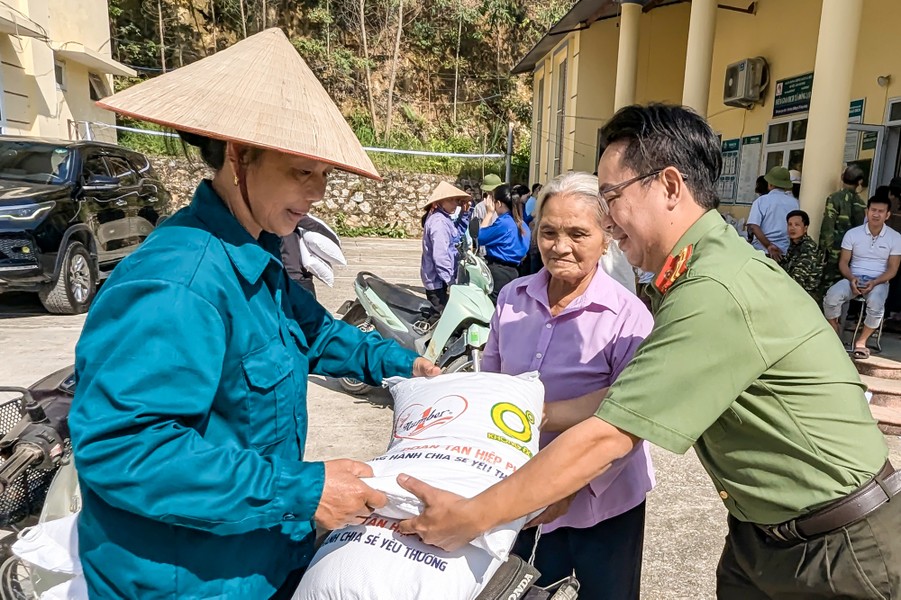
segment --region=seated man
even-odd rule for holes
[[[867,202],[867,221],[862,225],[851,229],[844,235],[839,263],[839,270],[844,278],[828,289],[823,302],[824,314],[838,334],[842,306],[851,299],[863,295],[866,299],[866,314],[862,331],[858,339],[854,341],[853,354],[854,358],[866,358],[870,356],[866,344],[868,337],[880,326],[888,293],[888,283],[896,274],[901,263],[901,234],[884,224],[891,214],[890,205],[887,199],[874,196]]]
[[[790,277],[794,280],[812,297],[816,299],[821,273],[821,267],[817,258],[817,245],[807,233],[810,222],[809,216],[805,211],[795,210],[787,214],[787,228],[790,245],[780,264]]]

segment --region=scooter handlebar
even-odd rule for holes
[[[0,469],[0,495],[5,493],[10,483],[14,481],[31,467],[42,462],[44,457],[42,449],[37,445],[30,443],[18,443],[11,456],[5,461]]]

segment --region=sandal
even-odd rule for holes
[[[870,358],[870,350],[865,347],[863,348],[855,347],[852,352],[852,358],[860,360],[864,360]]]

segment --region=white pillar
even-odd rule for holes
[[[639,31],[639,25],[642,12],[642,4],[635,0],[623,0],[621,6],[621,15],[619,29],[619,40],[617,60],[616,81],[614,104],[615,111],[625,106],[634,104],[638,65]]]
[[[822,221],[826,196],[838,188],[846,136],[852,79],[862,12],[863,0],[823,0],[818,37],[814,76],[803,163],[800,205],[810,216],[809,234],[817,240]]]
[[[713,49],[715,36],[717,0],[692,0],[691,7],[682,104],[693,109],[702,116],[707,117]]]

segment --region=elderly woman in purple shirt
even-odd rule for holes
[[[566,173],[542,188],[532,225],[545,268],[533,275],[515,280],[501,292],[482,364],[483,370],[515,374],[537,370],[546,390],[545,422],[542,427],[541,447],[547,445],[557,434],[587,418],[593,418],[599,391],[610,386],[652,328],[652,317],[641,301],[597,266],[609,242],[602,228],[596,178],[586,173]],[[645,442],[572,497],[567,513],[535,529],[523,530],[513,551],[527,559],[534,553],[535,566],[543,573],[538,585],[548,585],[575,573],[581,584],[580,597],[630,600],[639,598],[646,494],[654,486],[654,473]]]
[[[422,222],[423,230],[421,268],[421,278],[429,301],[438,312],[442,312],[449,298],[449,287],[455,280],[457,257],[456,244],[460,241],[462,232],[468,223],[468,210],[471,197],[468,193],[446,182],[440,182],[422,207],[425,211]]]

